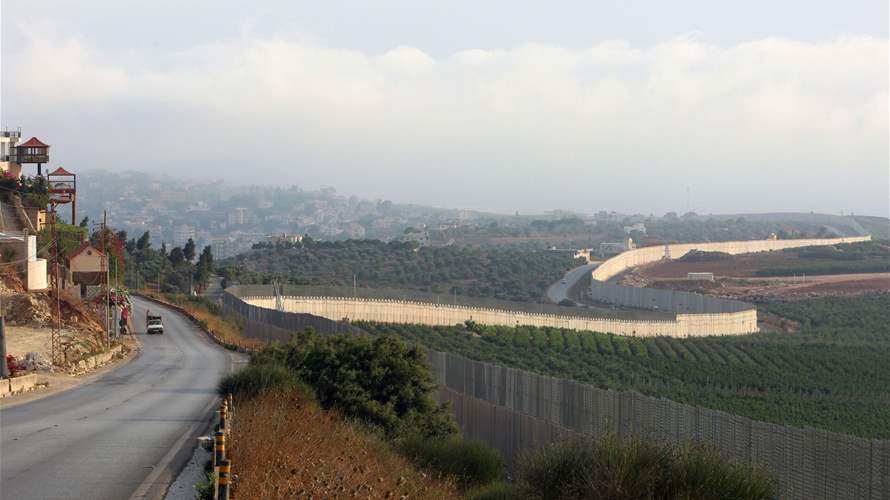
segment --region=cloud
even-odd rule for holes
[[[296,182],[310,187],[332,185],[343,191],[398,200],[511,211],[556,208],[661,211],[685,209],[685,186],[692,186],[698,211],[812,210],[886,213],[888,202],[888,40],[870,37],[849,37],[816,44],[772,37],[729,46],[712,45],[693,37],[681,37],[641,48],[617,39],[579,50],[534,43],[498,50],[471,49],[437,59],[412,46],[400,46],[378,55],[278,37],[259,37],[246,26],[239,37],[171,52],[119,52],[97,49],[81,38],[32,38],[22,50],[4,53],[3,90],[4,123],[11,118],[54,145],[55,158],[66,165],[185,172],[268,182]]]

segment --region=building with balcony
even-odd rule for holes
[[[21,137],[21,131],[12,131],[2,130],[0,133],[0,175],[6,175],[17,178],[21,177],[21,166],[16,160],[16,147]]]

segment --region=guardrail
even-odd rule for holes
[[[232,485],[232,458],[227,458],[226,447],[226,436],[231,432],[231,422],[235,414],[234,399],[230,392],[223,400],[217,412],[218,421],[215,427],[214,438],[214,448],[212,456],[212,462],[214,473],[213,499],[218,500],[230,500]]]

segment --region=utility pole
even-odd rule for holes
[[[2,301],[2,297],[0,297],[0,378],[9,378],[9,373],[6,358],[6,349],[5,326],[5,319],[3,315]]]
[[[103,210],[103,221],[101,227],[101,250],[104,257],[105,269],[105,293],[106,297],[105,306],[105,343],[107,347],[110,343],[110,322],[109,318],[110,312],[110,272],[109,257],[106,250],[107,210]]]
[[[51,204],[50,222],[52,245],[53,250],[52,254],[53,258],[54,281],[53,286],[56,297],[56,320],[52,326],[51,337],[51,354],[53,366],[62,366],[64,362],[63,355],[61,348],[61,321],[60,298],[60,275],[59,271],[60,251],[59,236],[56,227],[56,220],[57,214],[55,202]]]

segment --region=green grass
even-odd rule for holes
[[[415,325],[359,323],[362,328],[376,335],[393,335],[436,350],[456,353],[467,357],[562,378],[569,378],[611,389],[628,389],[780,424],[814,427],[872,438],[890,439],[890,296],[820,299],[769,306],[769,311],[795,319],[809,318],[796,334],[761,334],[734,337],[676,338],[631,338],[592,332],[575,332],[554,328],[512,327],[478,327],[479,335],[472,335],[462,327],[430,327]]]

